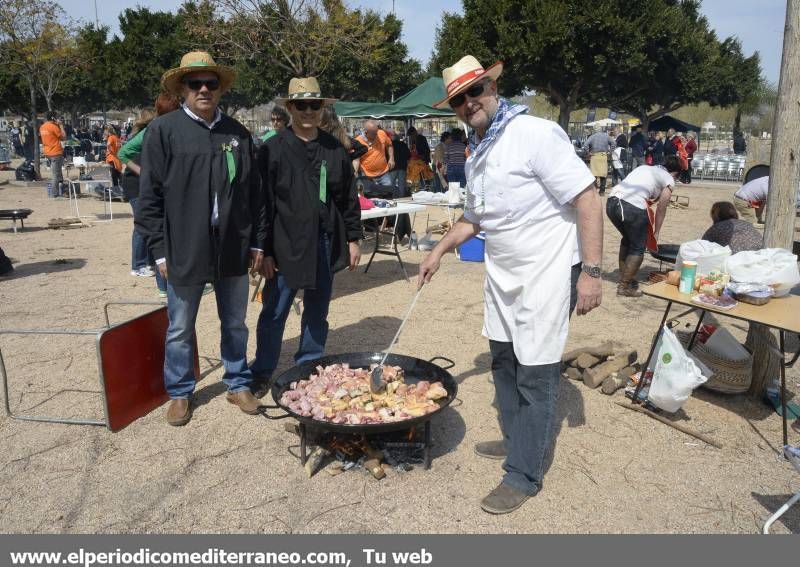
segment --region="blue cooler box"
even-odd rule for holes
[[[481,231],[480,233],[464,243],[459,248],[459,256],[462,261],[475,262],[484,262],[485,246],[485,232]]]

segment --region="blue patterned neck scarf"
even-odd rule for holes
[[[488,129],[482,139],[478,141],[477,133],[473,131],[469,138],[470,160],[475,159],[480,155],[488,150],[495,141],[507,124],[515,117],[520,114],[528,112],[528,107],[516,104],[511,104],[506,98],[500,98],[498,104],[497,110]]]

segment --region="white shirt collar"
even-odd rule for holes
[[[213,129],[216,124],[221,120],[222,114],[219,108],[216,108],[214,118],[211,124],[191,111],[185,103],[181,105],[183,109],[189,117],[198,122],[200,122],[210,129]]]

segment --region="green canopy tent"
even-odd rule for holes
[[[379,119],[398,118],[396,119],[408,118],[451,117],[456,115],[451,109],[436,109],[432,105],[445,98],[445,91],[442,79],[438,77],[432,77],[391,103],[347,102],[337,102],[334,106],[339,117],[362,118],[370,117]]]

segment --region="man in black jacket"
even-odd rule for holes
[[[139,214],[134,222],[147,238],[161,275],[167,279],[169,325],[167,333],[164,372],[166,390],[172,399],[167,412],[167,421],[172,425],[183,425],[191,419],[191,399],[196,379],[192,363],[194,348],[193,333],[198,310],[205,283],[213,282],[221,326],[221,356],[225,370],[223,380],[228,388],[227,400],[249,414],[257,414],[259,404],[250,391],[252,376],[247,366],[246,354],[248,333],[245,321],[248,298],[248,269],[260,270],[266,241],[266,219],[251,135],[245,127],[219,110],[219,99],[236,78],[232,68],[217,65],[205,51],[185,54],[179,68],[167,71],[162,78],[164,89],[184,98],[183,108],[151,121],[145,136],[141,157]]]
[[[300,342],[294,358],[297,364],[321,357],[324,353],[328,330],[327,318],[335,272],[344,268],[355,269],[360,259],[359,240],[361,236],[360,211],[350,158],[339,140],[319,128],[323,106],[336,100],[322,97],[317,80],[312,77],[291,79],[286,106],[291,116],[291,125],[259,147],[258,162],[267,209],[267,243],[262,271],[269,284],[263,298],[263,308],[258,320],[256,357],[252,367],[256,395],[264,395],[278,363],[286,320],[297,290],[304,289]]]

